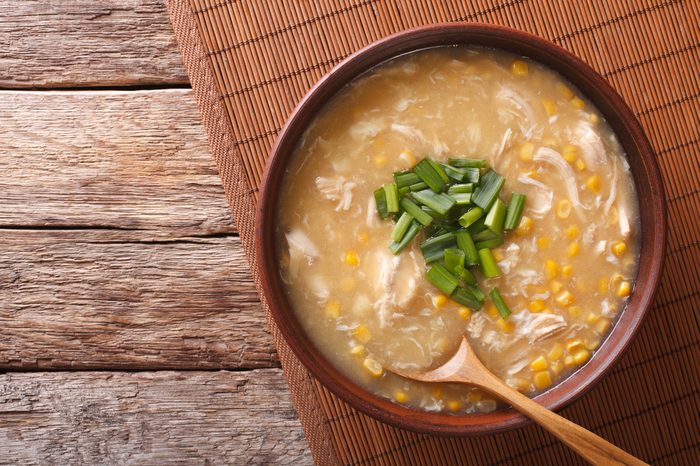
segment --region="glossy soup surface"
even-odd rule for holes
[[[498,407],[493,399],[471,387],[414,383],[387,372],[386,367],[417,369],[442,364],[456,349],[463,334],[467,335],[484,364],[510,385],[531,396],[555,384],[591,358],[627,300],[635,276],[639,249],[638,205],[629,168],[619,143],[599,112],[557,73],[531,61],[500,51],[462,47],[422,50],[383,64],[351,83],[330,101],[305,134],[289,166],[282,191],[277,234],[281,272],[291,302],[305,330],[325,355],[345,374],[370,391],[403,404],[430,411],[487,412]],[[503,275],[490,280],[478,275],[479,286],[486,291],[497,285],[513,313],[504,321],[489,301],[476,313],[446,298],[424,278],[425,266],[418,244],[421,238],[397,257],[388,250],[393,222],[377,217],[372,191],[391,180],[393,171],[408,169],[425,155],[442,161],[450,157],[481,158],[507,179],[500,197],[507,201],[513,191],[528,195],[523,218],[517,231],[507,234],[505,244],[493,251]]]

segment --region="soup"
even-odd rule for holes
[[[638,207],[633,183],[622,148],[600,113],[558,74],[530,60],[501,51],[468,47],[442,47],[412,53],[382,64],[352,82],[331,99],[305,133],[288,166],[282,191],[276,233],[280,271],[296,316],[315,344],[338,369],[369,391],[417,409],[461,413],[493,411],[498,406],[490,396],[474,388],[455,384],[428,384],[406,380],[385,370],[392,367],[407,370],[428,369],[448,360],[465,335],[484,364],[509,385],[531,396],[558,383],[590,359],[628,299],[636,273],[639,251]],[[471,269],[484,292],[497,288],[512,313],[506,317],[488,297],[479,311],[460,304],[426,280],[426,263],[420,248],[428,229],[395,256],[389,248],[394,222],[379,218],[373,192],[377,187],[393,181],[393,173],[409,169],[426,156],[438,162],[454,158],[484,159],[489,168],[506,177],[500,196],[506,201],[514,191],[527,196],[521,220],[501,245],[490,249],[501,275],[486,279],[478,267]]]

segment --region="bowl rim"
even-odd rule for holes
[[[371,393],[350,380],[332,365],[305,335],[288,300],[276,263],[277,249],[274,240],[274,228],[280,184],[287,164],[302,134],[327,101],[351,81],[378,64],[407,53],[436,46],[469,45],[500,49],[527,57],[552,69],[576,86],[606,118],[624,149],[630,164],[640,206],[641,239],[639,268],[632,295],[601,345],[590,360],[562,381],[534,398],[549,409],[558,410],[571,403],[587,392],[608,372],[630,344],[650,307],[662,273],[666,238],[666,216],[664,191],[658,165],[652,148],[635,116],[619,95],[599,74],[577,57],[552,42],[526,32],[501,26],[481,23],[440,23],[408,29],[378,40],[350,55],[319,80],[305,95],[288,118],[271,151],[261,186],[255,221],[255,268],[259,277],[264,299],[281,334],[297,358],[320,383],[355,409],[388,424],[416,432],[440,435],[468,435],[494,433],[513,429],[531,421],[511,408],[490,413],[457,415],[421,411],[401,406]]]

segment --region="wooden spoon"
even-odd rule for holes
[[[425,382],[455,382],[473,385],[485,390],[510,404],[516,409],[537,423],[575,451],[586,460],[595,465],[645,465],[645,463],[593,433],[547,409],[509,386],[487,369],[477,357],[467,340],[464,337],[455,355],[443,365],[435,369],[424,372],[407,372],[400,370],[388,369],[402,377]]]

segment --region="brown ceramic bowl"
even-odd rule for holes
[[[560,409],[582,395],[604,376],[628,345],[652,302],[662,268],[665,245],[665,212],[664,197],[658,168],[650,145],[635,117],[620,97],[601,76],[580,60],[561,48],[545,40],[526,33],[502,27],[480,24],[443,24],[419,28],[396,34],[374,43],[352,55],[337,66],[310,90],[292,114],[277,141],[268,164],[257,212],[256,225],[257,265],[265,296],[275,322],[296,356],[321,383],[356,409],[387,423],[410,430],[432,434],[459,435],[502,431],[526,424],[526,418],[512,409],[505,409],[487,414],[456,415],[431,413],[410,409],[374,395],[354,383],[332,366],[305,334],[292,309],[279,274],[274,228],[280,188],[287,164],[302,134],[319,111],[344,85],[376,65],[402,54],[430,47],[463,44],[497,48],[528,57],[557,71],[576,86],[602,113],[615,132],[627,155],[639,198],[641,221],[641,257],[633,292],[627,306],[620,314],[610,333],[591,360],[562,382],[536,397],[539,403],[553,410]]]

